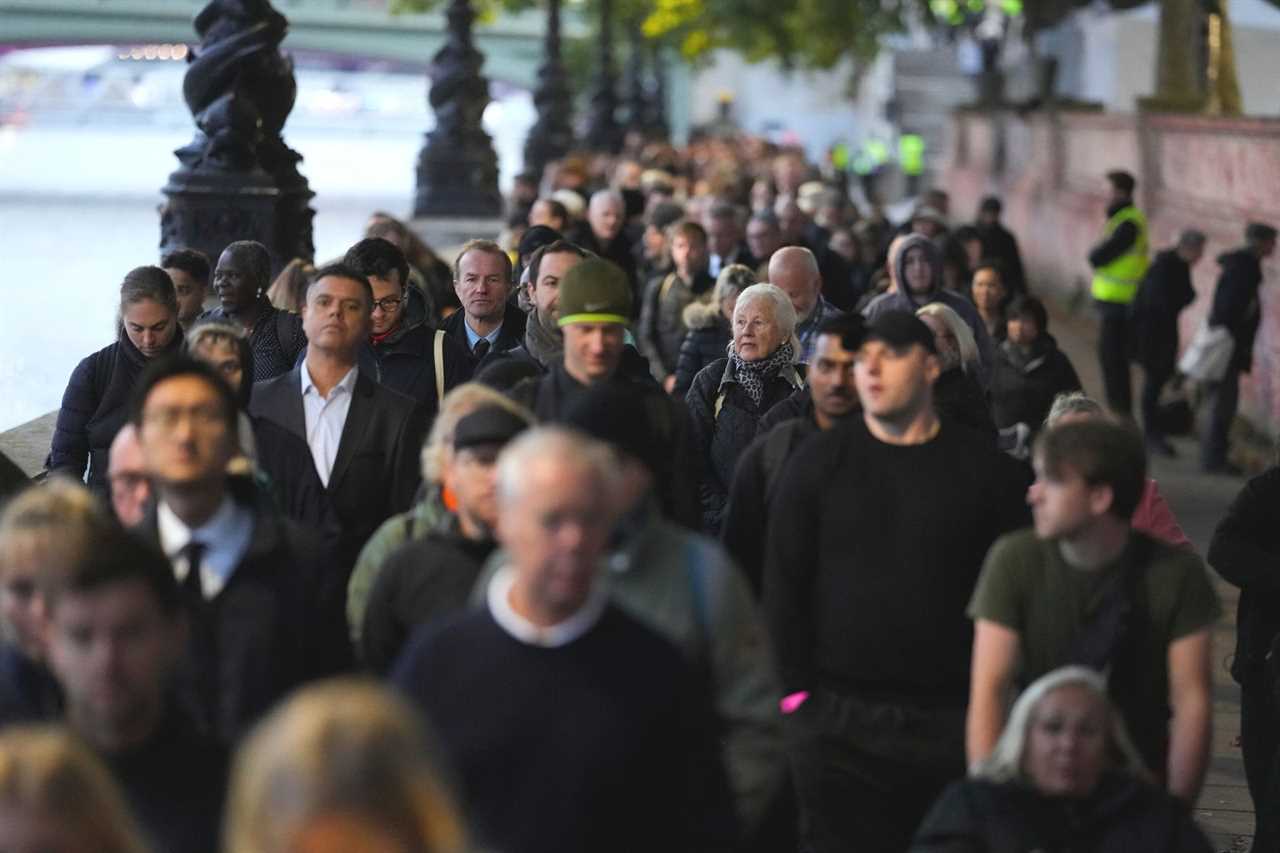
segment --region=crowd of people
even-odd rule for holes
[[[517,181],[506,233],[465,243],[448,265],[403,224],[380,212],[342,258],[315,266],[298,259],[273,278],[269,251],[247,234],[214,259],[183,249],[123,276],[118,339],[74,369],[58,417],[44,482],[19,489],[0,512],[0,848],[27,851],[318,853],[322,851],[828,851],[1210,850],[1190,813],[1208,767],[1212,710],[1210,632],[1221,611],[1204,566],[1147,472],[1147,452],[1165,442],[1144,392],[1145,437],[1131,421],[1117,371],[1107,374],[1107,408],[1084,394],[992,196],[968,224],[953,221],[946,192],[928,189],[907,221],[898,224],[798,153],[748,139],[645,149],[614,160],[567,159]],[[1250,482],[1217,532],[1208,559],[1243,591],[1235,674],[1245,686],[1245,757],[1262,851],[1280,844],[1275,494],[1275,471]],[[1148,240],[1129,185],[1097,251],[1104,365],[1136,320],[1165,331],[1144,363],[1157,391],[1175,372],[1161,341],[1190,295],[1167,284],[1193,265],[1205,239],[1190,230],[1147,271],[1132,257]],[[1223,324],[1256,286],[1276,232],[1250,225],[1247,247],[1223,261],[1228,276],[1214,304]]]

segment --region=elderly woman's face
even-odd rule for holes
[[[1038,703],[1031,716],[1023,759],[1023,772],[1036,790],[1048,796],[1083,797],[1093,792],[1105,768],[1107,744],[1107,712],[1103,699],[1088,688],[1078,685],[1067,685],[1050,692]]]
[[[955,335],[947,324],[939,317],[929,314],[920,314],[919,317],[933,332],[935,343],[944,371],[956,367],[960,366],[961,360],[959,345]]]
[[[776,320],[774,307],[769,299],[756,298],[744,305],[740,304],[736,309],[733,319],[733,342],[735,351],[744,361],[755,361],[768,357],[782,344],[782,336]]]

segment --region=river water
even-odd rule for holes
[[[80,359],[113,340],[119,281],[131,267],[157,262],[159,189],[178,163],[171,152],[190,140],[190,124],[168,121],[164,125],[95,123],[91,118],[82,124],[0,125],[0,379],[0,430],[8,429],[58,407],[69,375]],[[377,208],[403,215],[411,205],[414,186],[413,170],[422,134],[404,123],[376,128],[354,121],[350,126],[286,129],[286,140],[305,157],[302,169],[316,194],[314,236],[318,260],[337,257],[358,238],[369,213]],[[527,103],[518,102],[485,115],[501,160],[505,182],[519,165],[519,150],[530,119]]]

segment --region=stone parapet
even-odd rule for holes
[[[1218,268],[1214,257],[1240,245],[1247,220],[1280,221],[1280,120],[1232,119],[1180,115],[1064,112],[960,111],[952,115],[943,182],[952,195],[952,208],[958,217],[969,217],[983,195],[993,193],[1004,198],[1006,224],[1018,235],[1032,287],[1074,301],[1087,297],[1090,269],[1085,256],[1100,236],[1105,217],[1107,170],[1124,168],[1138,177],[1138,202],[1150,221],[1153,247],[1169,246],[1183,228],[1196,227],[1208,236],[1206,256],[1193,272],[1198,299],[1182,316],[1182,339],[1187,342],[1210,305]],[[1254,370],[1242,385],[1242,412],[1258,427],[1273,437],[1280,436],[1280,288],[1280,257],[1273,257],[1264,267],[1267,281],[1262,290],[1263,321],[1254,354]]]

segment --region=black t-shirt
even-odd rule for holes
[[[992,448],[990,441],[956,424],[945,421],[936,437],[917,445],[892,445],[873,438],[862,418],[810,438],[791,459],[773,500],[765,574],[765,608],[777,647],[785,687],[791,691],[821,687],[846,692],[930,702],[963,703],[967,696],[972,632],[965,610],[988,548],[999,535],[1027,524],[1030,517],[1024,500],[1026,477],[1009,457]]]

